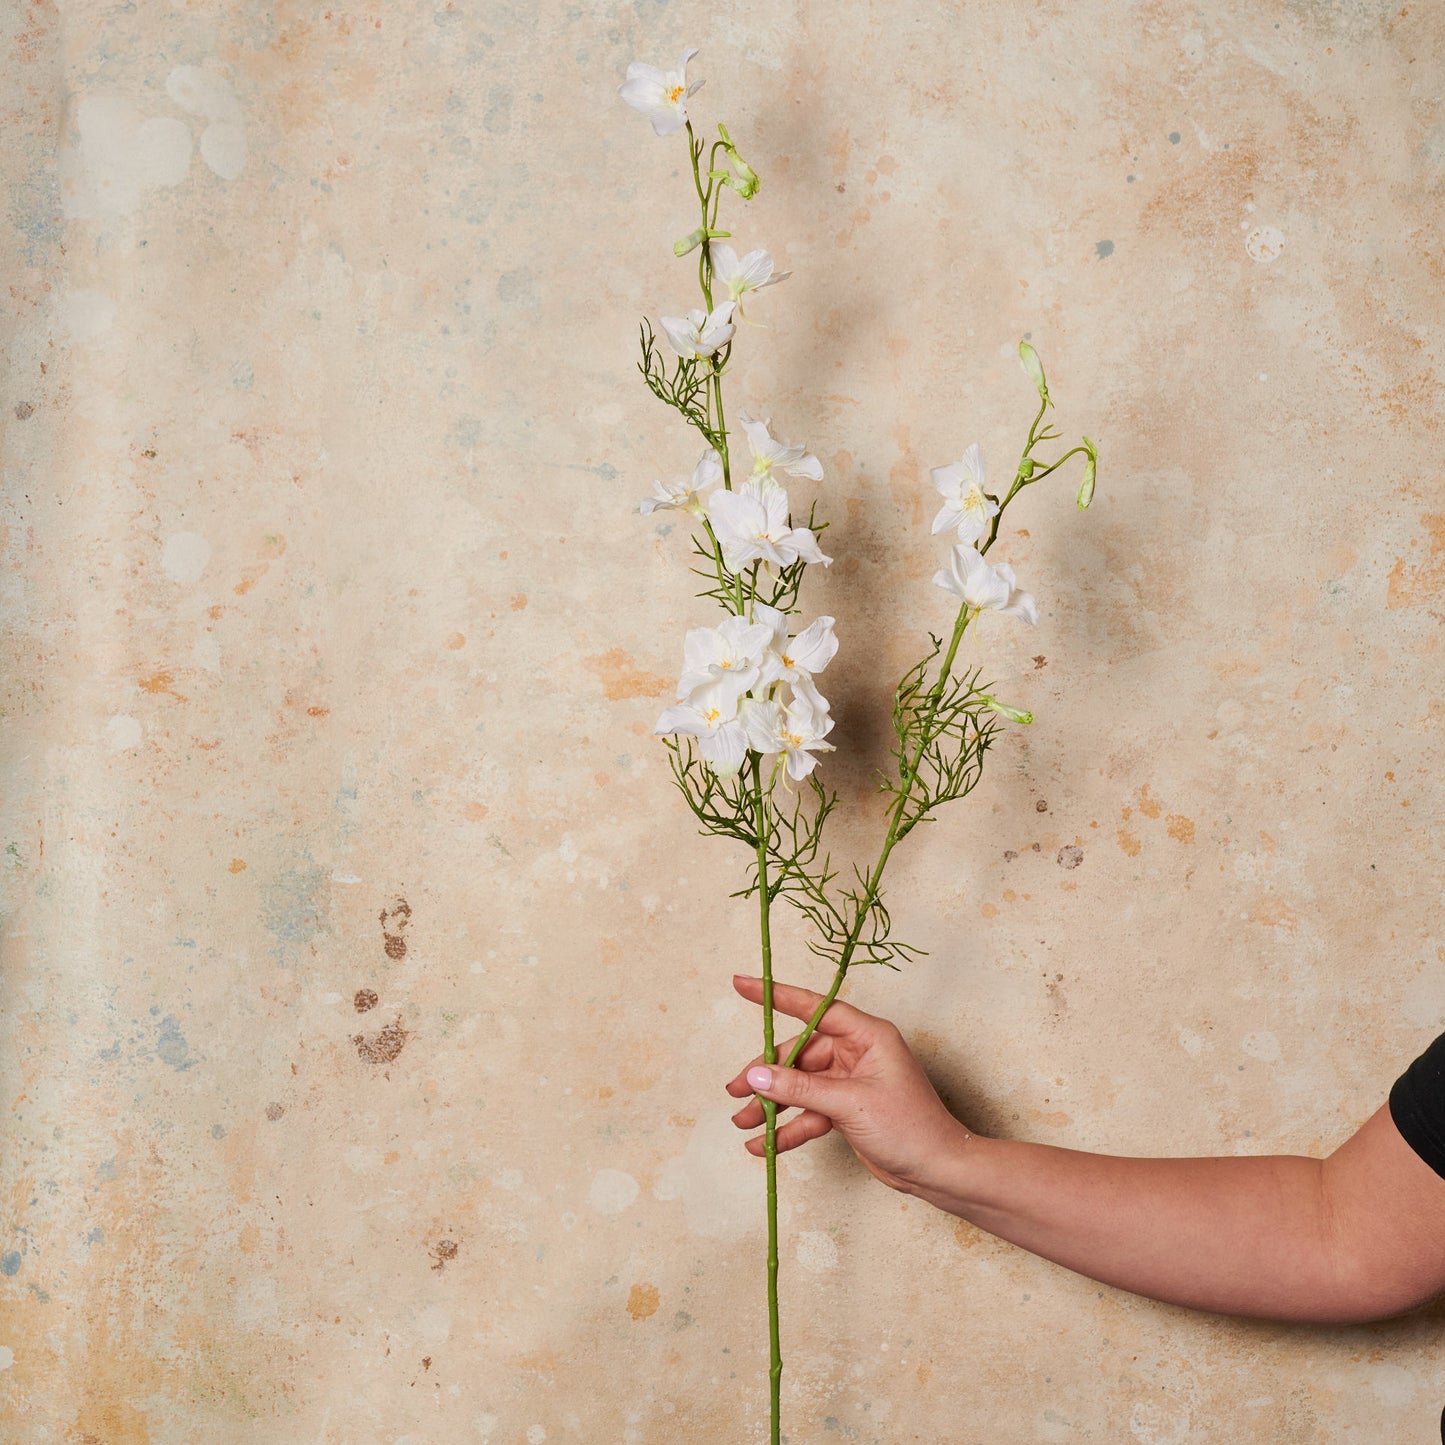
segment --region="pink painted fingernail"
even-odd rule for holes
[[[754,1066],[747,1071],[746,1079],[749,1085],[758,1090],[768,1090],[772,1084],[772,1070],[765,1066]]]

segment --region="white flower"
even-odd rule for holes
[[[785,754],[787,776],[796,782],[806,778],[818,761],[810,753],[835,750],[833,745],[822,740],[835,724],[825,709],[819,711],[808,697],[799,695],[785,708],[776,701],[747,700],[742,705],[740,714],[749,745],[763,755]]]
[[[657,135],[668,135],[683,127],[687,120],[685,100],[703,85],[702,79],[687,85],[685,74],[687,63],[699,51],[694,47],[684,51],[676,69],[665,72],[655,67],[638,62],[629,63],[625,81],[617,90],[621,98],[649,118]]]
[[[826,715],[830,713],[830,703],[820,692],[811,674],[799,670],[789,680],[794,699],[802,698],[807,701],[817,714]]]
[[[961,462],[932,469],[930,474],[936,488],[947,500],[936,516],[932,526],[933,535],[956,525],[960,543],[973,544],[989,530],[989,520],[999,512],[999,506],[983,494],[984,464],[978,443],[973,443],[966,451]]]
[[[732,300],[740,302],[744,292],[760,290],[787,278],[791,272],[774,273],[774,262],[769,252],[763,249],[754,249],[740,259],[732,246],[723,243],[709,242],[709,255],[712,263],[714,278],[722,284]],[[738,317],[747,320],[739,304]]]
[[[747,435],[750,448],[754,456],[753,477],[768,483],[777,484],[771,472],[776,468],[813,480],[821,480],[823,475],[820,463],[814,455],[805,453],[804,445],[787,445],[772,438],[768,429],[769,419],[757,420],[741,413],[740,421]]]
[[[781,568],[799,561],[829,565],[833,559],[821,553],[812,530],[788,525],[789,506],[786,491],[775,483],[749,479],[740,490],[712,492],[707,503],[710,520],[728,568],[736,574],[750,561],[761,560]]]
[[[659,509],[683,509],[701,518],[705,513],[699,497],[699,491],[723,479],[723,471],[720,457],[715,449],[708,447],[695,467],[691,482],[665,482],[653,480],[654,496],[642,499],[636,509],[645,516]]]
[[[734,331],[732,316],[736,303],[729,299],[721,303],[710,314],[698,309],[689,310],[685,317],[661,317],[660,321],[670,343],[679,356],[686,358],[709,356],[731,339]]]
[[[684,669],[678,684],[677,696],[700,708],[720,707],[730,716],[736,713],[739,699],[760,679],[767,645],[772,636],[772,628],[765,622],[749,622],[744,616],[727,617],[718,627],[689,629],[684,640]]]
[[[791,640],[788,634],[788,614],[762,603],[755,603],[753,609],[755,619],[768,624],[772,631],[769,648],[764,660],[761,682],[765,686],[781,680],[808,688],[813,674],[822,672],[837,652],[839,644],[833,630],[835,618],[822,615]]]
[[[730,711],[714,705],[700,707],[690,703],[681,703],[670,707],[662,714],[653,730],[654,735],[687,734],[698,738],[698,751],[717,773],[726,776],[736,774],[740,769],[747,752],[747,736],[742,719],[737,715],[736,708]]]
[[[1007,563],[992,567],[972,545],[957,544],[952,549],[949,568],[938,571],[932,579],[936,584],[956,594],[969,606],[977,610],[996,610],[1005,614],[1017,615],[1030,624],[1036,624],[1039,619],[1034,597],[1017,589],[1013,570]]]

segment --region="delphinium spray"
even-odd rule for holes
[[[694,255],[701,304],[658,319],[666,351],[650,321],[641,322],[639,370],[650,391],[696,432],[703,448],[688,478],[656,482],[638,512],[677,511],[690,519],[692,570],[703,582],[698,594],[725,613],[720,623],[687,631],[675,701],[657,721],[674,781],[704,832],[730,838],[747,850],[747,882],[733,897],[756,898],[762,981],[763,1058],[776,1063],[770,910],[781,899],[809,920],[808,948],[834,965],[830,989],[783,1062],[793,1066],[854,964],[894,966],[921,951],[893,937],[881,889],[891,851],[914,827],[978,784],[984,758],[1002,723],[1028,724],[1033,716],[996,698],[976,668],[955,672],[958,648],[971,622],[992,610],[1036,624],[1038,609],[1006,563],[987,562],[1005,512],[1020,492],[1050,474],[1077,452],[1086,457],[1076,505],[1087,508],[1094,489],[1097,449],[1087,437],[1050,464],[1033,458],[1034,447],[1059,436],[1042,424],[1052,399],[1035,349],[1021,341],[1019,357],[1037,392],[1040,406],[1005,494],[989,492],[983,457],[975,442],[957,462],[932,469],[931,480],[943,500],[931,530],[956,537],[947,561],[932,580],[957,599],[949,640],[929,632],[931,646],[898,684],[893,698],[893,767],[877,776],[889,800],[882,843],[871,869],[852,868],[851,882],[839,887],[821,838],[837,799],[817,778],[819,755],[833,750],[831,708],[817,681],[839,650],[831,615],[794,626],[807,568],[830,565],[814,500],[802,525],[788,489],[795,481],[822,482],[822,467],[806,446],[777,438],[770,415],[737,413],[747,448],[734,459],[723,388],[751,295],[786,280],[765,248],[740,253],[718,221],[725,192],[748,202],[761,184],[722,123],[711,143],[695,131],[687,103],[703,82],[685,76],[696,49],[687,49],[673,71],[632,63],[618,94],[649,119],[658,137],[686,136],[700,224],[671,248],[678,259]],[[779,1445],[781,1427],[776,1104],[764,1098],[771,1442]]]

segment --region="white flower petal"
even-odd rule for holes
[[[931,533],[935,535],[958,525],[962,521],[964,514],[959,504],[953,500],[946,502],[936,515],[932,524]]]
[[[698,750],[721,776],[730,776],[738,772],[746,756],[747,748],[747,738],[742,723],[738,720],[733,720],[699,739]]]
[[[825,566],[830,565],[833,559],[821,552],[813,532],[806,528],[792,528],[787,535],[789,549],[806,563],[820,563]]]
[[[838,651],[839,643],[832,629],[836,620],[830,616],[820,616],[786,645],[784,652],[793,665],[809,673],[822,672]]]

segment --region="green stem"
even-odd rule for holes
[[[898,837],[898,829],[911,796],[918,764],[930,740],[929,733],[959,645],[972,613],[965,603],[960,609],[938,679],[929,694],[926,721],[921,729],[918,749],[908,767],[905,785],[894,807],[879,857],[867,880],[863,896],[857,906],[853,923],[843,945],[832,985],[790,1051],[784,1064],[793,1066],[825,1013],[837,995],[856,949],[868,911],[877,895],[885,866]],[[1023,462],[1039,439],[1038,428],[1047,407],[1047,401],[1041,401],[1011,486],[993,519],[989,536],[978,548],[980,555],[986,553],[996,539],[1003,512],[1022,488],[1046,473],[1039,472],[1030,477],[1023,476]]]
[[[710,397],[716,408],[716,433],[721,443],[718,449],[723,470],[724,488],[731,491],[730,455],[727,436],[721,384],[721,371],[713,355],[706,358],[709,374],[707,385]],[[715,185],[710,178],[707,188],[703,187],[699,164],[702,143],[697,141],[689,119],[686,123],[695,188],[700,202],[702,226],[705,234],[710,225],[708,209]],[[714,309],[712,301],[710,249],[705,235],[700,247],[699,264],[699,281],[708,313]],[[744,612],[741,578],[734,578],[736,610],[739,615]],[[720,573],[723,567],[720,550],[709,525],[708,529],[713,545]],[[713,220],[715,220],[720,193],[713,205]]]
[[[768,1243],[767,1262],[770,1357],[771,1445],[780,1445],[780,1385],[782,1366],[780,1346],[778,1294],[778,1216],[776,1150],[776,1102],[762,1098],[766,1129],[765,1136]],[[752,764],[756,811],[757,856],[760,938],[763,986],[764,1060],[771,1065],[777,1060],[774,1032],[772,957],[770,933],[770,894],[767,871],[769,823],[767,798],[762,785],[760,757],[754,753]]]
[[[899,825],[912,792],[912,781],[929,739],[928,733],[941,698],[958,648],[973,612],[965,603],[960,609],[938,679],[929,693],[926,722],[921,730],[918,749],[908,767],[908,785],[900,794],[893,810],[880,854],[866,884],[864,895],[856,909],[853,923],[844,944],[832,985],[784,1061],[787,1067],[793,1066],[827,1009],[835,999],[849,966],[870,907],[877,894],[889,856],[897,841]]]

